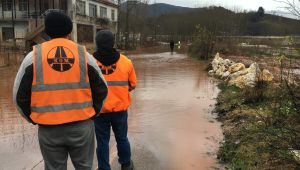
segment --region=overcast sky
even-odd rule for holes
[[[156,0],[156,2],[159,3],[166,3],[180,6],[191,7],[200,7],[214,5],[221,6],[232,9],[249,10],[257,10],[261,5],[265,10],[269,11],[274,10],[283,10],[279,8],[283,6],[283,5],[273,0]],[[155,2],[155,0],[152,0],[152,2]]]

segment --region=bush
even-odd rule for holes
[[[197,26],[196,27],[196,37],[192,44],[189,48],[189,55],[193,57],[194,58],[205,60],[206,60],[212,57],[213,49],[214,49],[215,41],[216,37],[214,33],[208,30],[204,27],[202,27],[199,25]]]

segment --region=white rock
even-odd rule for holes
[[[261,72],[257,63],[253,63],[248,69],[245,69],[235,73],[231,75],[231,78],[229,82],[230,85],[234,85],[240,88],[253,87],[255,87],[259,79]],[[247,74],[244,74],[245,73]]]
[[[242,63],[238,63],[231,65],[228,70],[230,73],[234,73],[238,71],[242,70],[246,68],[244,64]]]
[[[222,79],[226,79],[230,74],[229,70],[228,72],[227,70],[221,77]]]
[[[219,66],[217,70],[215,71],[215,75],[219,77],[221,77],[227,70],[225,66],[224,65],[220,65],[222,66]]]
[[[212,67],[215,72],[217,71],[220,65],[223,65],[224,61],[219,55],[219,53],[217,53],[213,61],[212,62]]]
[[[271,82],[274,78],[273,74],[272,73],[271,74],[269,70],[265,69],[263,69],[260,79],[263,81],[267,82]]]
[[[229,78],[231,80],[235,79],[240,76],[246,75],[248,73],[248,69],[245,69],[241,70],[230,75]]]
[[[211,76],[214,76],[214,72],[215,71],[211,70],[207,73]]]
[[[275,78],[274,77],[268,70],[263,70],[263,72],[262,73],[257,63],[255,63],[251,64],[249,68],[246,68],[244,64],[242,63],[236,63],[228,59],[224,59],[220,57],[219,53],[217,53],[212,63],[213,70],[210,70],[208,74],[212,76],[215,76],[227,80],[230,85],[234,85],[241,88],[254,87],[256,86],[257,82],[261,80],[266,81],[271,81]]]
[[[295,160],[299,162],[300,162],[300,150],[293,150],[291,151],[294,156]]]
[[[230,67],[232,63],[229,59],[225,59],[224,61],[223,59],[223,63],[226,67]]]

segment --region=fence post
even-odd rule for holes
[[[11,53],[6,53],[8,54],[7,57],[7,66],[11,65],[10,64],[10,55],[9,54]]]

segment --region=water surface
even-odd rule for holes
[[[129,138],[131,142],[133,159],[137,170],[196,170],[217,169],[219,166],[216,159],[216,154],[219,144],[222,139],[222,132],[219,123],[215,121],[214,116],[211,112],[213,108],[218,91],[216,84],[207,74],[204,70],[206,63],[193,60],[182,54],[158,53],[160,54],[151,54],[131,55],[130,57],[133,61],[135,66],[138,78],[138,87],[132,94],[132,106],[129,111]],[[14,79],[18,68],[16,66],[0,67],[1,78],[0,83],[1,94],[0,99],[0,170],[37,169],[43,169],[43,164],[41,155],[39,149],[37,137],[37,127],[26,122],[16,111],[12,103],[12,88]],[[113,169],[119,169],[117,162],[117,153],[115,147],[115,143],[112,135],[111,148],[111,161]],[[70,164],[68,169],[73,169]],[[98,165],[95,160],[95,167]]]

